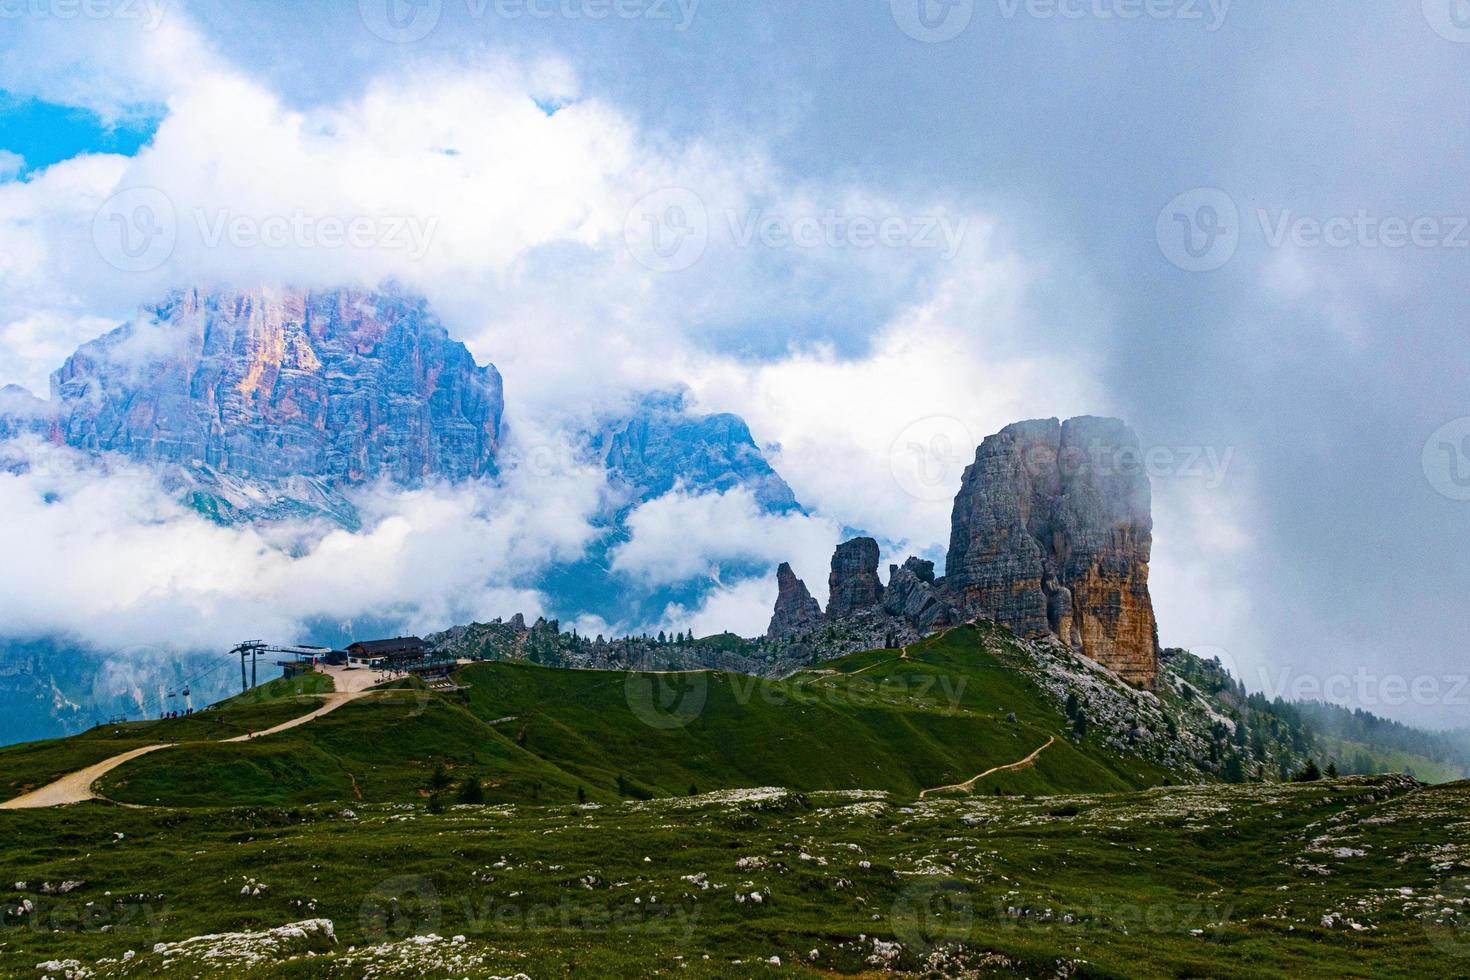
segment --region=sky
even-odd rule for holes
[[[44,394],[48,375],[79,344],[181,283],[398,280],[424,292],[454,335],[507,377],[508,417],[531,442],[553,445],[567,416],[615,403],[631,390],[685,384],[703,411],[735,411],[746,421],[811,514],[801,527],[775,525],[741,501],[671,498],[645,511],[620,566],[634,580],[656,575],[676,555],[718,582],[701,609],[669,610],[668,623],[755,632],[775,591],[770,578],[725,582],[717,570],[732,558],[778,561],[784,548],[820,597],[826,556],[841,526],[880,536],[887,562],[910,552],[942,557],[954,489],[974,444],[1021,417],[1114,414],[1129,420],[1150,453],[1156,525],[1151,579],[1163,642],[1221,656],[1251,688],[1283,696],[1325,696],[1424,724],[1470,722],[1463,615],[1470,579],[1470,25],[1452,0],[1314,4],[1200,0],[362,0],[359,4],[38,1],[8,7],[0,36],[0,379]],[[392,523],[336,547],[431,555],[473,518],[486,543],[549,490],[515,487],[505,500],[391,500]],[[161,522],[182,539],[153,539],[158,589],[204,562],[267,563],[296,593],[338,596],[340,583],[316,565],[282,565],[270,542],[233,539],[227,549],[176,513]],[[138,488],[81,501],[85,487],[107,484],[63,461],[48,471],[77,505],[105,508],[40,582],[63,587],[104,536],[123,554],[160,522],[157,502]],[[585,520],[595,497],[566,468],[551,495],[566,512],[502,551],[533,558],[575,550],[593,533]],[[430,610],[434,617],[546,600],[504,568],[477,568],[481,589]],[[120,230],[143,235],[150,215],[171,233],[134,252],[118,250]],[[366,219],[359,242],[340,244],[323,218]],[[148,623],[138,596],[107,595],[98,605]],[[26,513],[36,488],[12,487],[11,513]],[[222,588],[210,601],[229,607],[240,597]]]

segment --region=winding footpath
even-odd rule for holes
[[[1011,764],[991,768],[962,783],[921,790],[920,795],[921,800],[929,794],[950,791],[958,791],[968,793],[973,792],[974,786],[980,780],[997,772],[1017,770],[1023,768],[1029,767],[1043,751],[1055,743],[1056,739],[1052,735],[1047,742],[1023,759]]]
[[[138,757],[163,749],[175,747],[178,743],[161,743],[131,750],[72,773],[29,793],[0,803],[0,810],[37,809],[68,805],[101,798],[93,790],[95,783],[108,773]],[[266,730],[207,744],[242,743],[281,732],[306,724],[367,695],[375,682],[370,670],[344,670],[328,668],[325,672],[332,677],[337,690],[322,696],[325,703],[317,709]]]
[[[904,646],[899,656],[874,663],[845,675],[838,674],[834,676],[844,676],[849,677],[856,676],[869,670],[882,666],[893,664],[902,661],[909,660],[908,653],[908,646]]]
[[[323,696],[325,703],[320,707],[308,713],[271,728],[237,737],[221,740],[221,744],[240,743],[271,735],[304,725],[364,696],[367,691],[330,693]]]
[[[13,799],[0,803],[0,810],[46,808],[71,804],[98,798],[91,788],[96,781],[112,770],[140,756],[163,749],[173,747],[173,743],[163,743],[143,747],[121,754],[65,776],[41,788]]]

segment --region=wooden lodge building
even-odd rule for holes
[[[347,664],[351,666],[390,670],[405,670],[411,666],[422,663],[428,656],[427,644],[417,636],[389,639],[353,642],[345,651]]]

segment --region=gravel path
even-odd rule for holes
[[[159,750],[172,747],[171,743],[146,746],[124,753],[65,776],[39,789],[0,804],[0,809],[31,809],[61,806],[98,798],[91,788],[96,781],[112,770],[138,757]]]
[[[1055,743],[1055,736],[1049,738],[1047,742],[1023,759],[1011,764],[995,767],[979,774],[967,781],[962,783],[922,790],[919,798],[924,798],[930,793],[953,791],[972,792],[976,783],[980,780],[996,772],[1017,770],[1032,765],[1037,757],[1047,748]]]
[[[94,784],[104,775],[138,757],[161,749],[173,747],[174,743],[162,743],[132,750],[67,775],[43,787],[0,804],[0,809],[29,809],[62,806],[99,798],[93,790]],[[305,724],[365,696],[371,687],[380,680],[373,671],[365,669],[326,668],[323,672],[332,677],[336,691],[324,695],[325,702],[320,708],[272,728],[222,741],[226,743],[239,743],[285,731]]]

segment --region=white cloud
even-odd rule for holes
[[[366,490],[358,498],[366,528],[358,533],[312,524],[265,528],[217,526],[172,500],[151,471],[114,460],[92,462],[73,451],[23,439],[4,444],[6,456],[29,464],[23,472],[0,472],[0,511],[6,514],[3,548],[26,559],[8,562],[0,572],[0,619],[14,635],[67,635],[105,649],[149,645],[181,651],[224,647],[249,634],[284,641],[303,638],[303,621],[321,615],[340,622],[367,615],[402,618],[411,628],[434,629],[470,619],[543,612],[547,601],[528,585],[547,563],[575,559],[597,532],[589,523],[604,490],[602,474],[594,470],[548,473],[513,468],[499,482],[406,491]]]
[[[167,32],[83,34],[93,74],[77,71],[71,49],[41,28],[33,53],[0,62],[0,80],[33,71],[41,94],[84,106],[104,80],[111,99],[162,101],[168,110],[151,144],[132,158],[91,155],[56,165],[29,181],[0,189],[0,323],[120,318],[179,284],[286,282],[306,286],[396,279],[427,294],[455,334],[517,381],[511,395],[527,412],[559,412],[592,394],[676,381],[676,364],[712,347],[748,346],[753,331],[766,330],[765,345],[840,305],[853,312],[886,309],[924,284],[953,246],[983,233],[984,220],[943,201],[889,197],[858,185],[805,183],[774,166],[758,142],[671,138],[642,128],[620,108],[586,95],[566,63],[489,58],[418,64],[374,80],[358,95],[298,108],[218,57],[180,14],[169,17]],[[708,244],[701,261],[682,271],[664,274],[643,266],[624,240],[631,208],[653,190],[684,187],[707,222]],[[171,252],[155,269],[123,272],[109,264],[110,240],[127,229],[105,220],[94,243],[94,216],[114,192],[144,187],[163,226],[174,233]],[[891,221],[922,242],[911,247],[874,245],[839,222],[836,241],[814,245],[741,239],[751,221],[801,227],[831,214],[876,224]],[[0,380],[36,384],[32,360],[5,362]],[[339,244],[340,226],[364,221],[367,245]],[[540,105],[552,97],[567,105],[549,116]],[[56,92],[44,84],[54,74],[69,80]],[[145,72],[132,62],[158,60]]]
[[[1245,483],[1247,475],[1237,470],[1229,472],[1221,484],[1213,487],[1201,480],[1167,476],[1153,480],[1154,545],[1149,579],[1162,645],[1197,650],[1226,660],[1233,673],[1255,691],[1261,688],[1259,677],[1269,650],[1268,638],[1260,634],[1258,612],[1251,600],[1255,543],[1250,531],[1251,494]]]
[[[729,585],[721,585],[710,591],[693,611],[675,603],[666,609],[660,629],[667,631],[681,632],[691,629],[695,636],[702,637],[728,632],[747,637],[763,635],[769,623],[778,590],[773,576],[762,578],[745,579]]]
[[[117,4],[118,9],[129,8],[138,16],[87,17],[34,16],[6,18],[6,42],[0,45],[0,87],[13,94],[92,110],[108,123],[126,119],[170,99],[207,74],[218,70],[218,55],[180,11],[167,11],[167,0],[142,0],[135,4]]]
[[[776,565],[789,560],[798,574],[813,582],[819,574],[825,579],[825,567],[840,537],[840,528],[830,520],[795,513],[778,515],[764,512],[749,490],[740,488],[721,493],[690,494],[677,490],[639,506],[626,521],[632,537],[613,552],[611,568],[649,586],[674,584],[703,577],[719,582],[722,565]]]
[[[953,492],[979,438],[1018,418],[1108,411],[1090,352],[1077,341],[1107,326],[1057,298],[1075,288],[1076,270],[1021,258],[987,216],[951,200],[887,194],[847,181],[802,181],[776,164],[757,139],[675,138],[642,128],[634,116],[588,93],[565,62],[486,58],[418,63],[374,80],[357,93],[318,104],[291,104],[223,59],[179,10],[152,31],[26,22],[0,57],[0,86],[123,118],[146,104],[167,108],[154,140],[134,157],[86,155],[0,187],[0,380],[43,390],[46,376],[77,343],[177,285],[257,282],[328,286],[393,278],[424,292],[455,335],[504,372],[511,431],[554,430],[619,401],[628,390],[688,382],[705,410],[741,413],[761,441],[779,444],[771,460],[816,517],[762,516],[745,495],[670,496],[640,508],[614,566],[644,586],[719,577],[719,566],[791,561],[820,598],[830,552],[845,525],[876,534],[898,558],[910,551],[943,554]],[[179,640],[216,642],[237,632],[291,631],[303,615],[413,609],[428,625],[511,610],[540,611],[521,572],[585,544],[598,481],[571,465],[538,480],[512,466],[502,486],[392,495],[361,534],[311,532],[308,550],[293,559],[263,532],[219,529],[180,509],[148,480],[66,476],[58,502],[43,506],[34,477],[6,477],[4,506],[19,547],[41,554],[36,577],[15,582],[14,621],[150,642],[178,622]],[[144,273],[114,269],[94,238],[94,217],[114,191],[145,186],[164,193],[177,237],[167,261]],[[686,270],[662,273],[643,266],[624,241],[631,207],[651,191],[672,187],[692,192],[709,231],[703,258]],[[894,247],[855,242],[851,225],[812,245],[741,237],[750,222],[825,222],[829,216],[893,223],[915,236],[930,222],[964,236]],[[720,586],[693,615],[763,627],[775,589],[766,579]],[[329,245],[321,221],[361,219],[431,231],[421,255],[376,237],[370,246]],[[915,444],[940,468],[932,491],[915,495],[901,477]],[[1072,346],[1056,346],[1035,294],[1071,318]],[[243,233],[277,220],[290,227],[282,246],[260,245]],[[537,101],[565,105],[549,116]]]
[[[1011,422],[1026,418],[1095,413],[1104,407],[1097,382],[1073,353],[1018,343],[1031,326],[1020,307],[1036,276],[1014,256],[992,253],[983,242],[973,242],[931,297],[910,308],[879,331],[866,355],[846,358],[824,348],[800,351],[770,363],[754,364],[728,359],[705,359],[689,365],[691,384],[703,407],[742,414],[760,438],[780,445],[773,462],[804,503],[885,540],[928,552],[947,547],[953,497],[981,439]],[[914,482],[913,444],[921,445],[932,474],[926,485]]]

